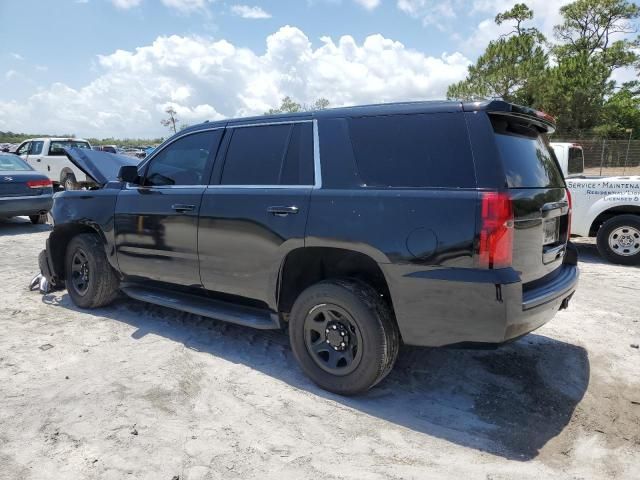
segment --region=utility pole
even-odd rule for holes
[[[632,129],[627,129],[624,131],[629,133],[628,143],[626,153],[625,161],[623,171],[623,175],[625,175],[628,158],[629,154],[631,138],[632,138],[633,129],[631,128]]]

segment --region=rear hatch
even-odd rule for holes
[[[496,143],[505,173],[509,196],[511,197],[514,217],[514,230],[512,267],[520,272],[525,290],[552,278],[555,272],[562,264],[569,236],[570,210],[570,201],[561,170],[546,136],[549,125],[526,116],[500,112],[490,115]]]

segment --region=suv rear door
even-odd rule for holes
[[[537,280],[554,271],[562,264],[569,235],[569,199],[562,173],[542,128],[534,121],[523,117],[501,113],[489,115],[493,129],[495,142],[505,175],[507,188],[513,203],[515,226],[513,249],[513,268],[520,273],[523,284]]]
[[[198,241],[202,284],[207,289],[259,301],[272,306],[275,300],[273,293],[277,290],[274,282],[283,259],[289,251],[303,246],[310,195],[314,184],[313,122],[309,120],[247,125],[238,124],[229,126],[215,166],[211,184],[203,196],[198,233]]]

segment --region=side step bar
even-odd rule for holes
[[[238,305],[181,292],[170,291],[156,288],[143,287],[136,285],[129,284],[121,286],[121,290],[130,297],[142,301],[227,322],[259,329],[277,329],[281,328],[278,315],[262,309]]]

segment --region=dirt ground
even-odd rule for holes
[[[640,342],[640,269],[604,264],[591,242],[580,243],[582,281],[569,309],[535,333],[495,351],[403,348],[396,368],[381,385],[359,398],[342,398],[317,389],[297,368],[284,333],[254,331],[124,299],[109,308],[83,312],[73,306],[65,291],[45,296],[26,290],[48,233],[48,226],[33,226],[20,219],[0,222],[0,470],[1,479],[148,479],[153,480],[238,479],[423,479],[454,478],[477,479],[640,479],[640,350],[630,346]]]

